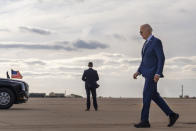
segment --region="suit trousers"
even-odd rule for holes
[[[90,100],[90,96],[92,92],[93,103],[94,107],[94,109],[98,110],[97,109],[98,107],[97,103],[96,94],[96,88],[90,88],[86,87],[87,101],[86,105],[87,103],[87,109],[90,109],[91,104]]]
[[[143,91],[143,106],[141,114],[141,121],[149,121],[149,113],[151,101],[152,100],[156,103],[167,116],[173,113],[173,112],[169,107],[167,104],[159,94],[157,91],[157,84],[152,77],[148,77],[150,78],[145,78],[145,83]]]

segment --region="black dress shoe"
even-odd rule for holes
[[[172,127],[175,123],[179,117],[179,114],[175,113],[171,114],[169,117],[170,121],[168,125],[168,127]]]
[[[133,125],[137,128],[150,128],[150,124],[147,120],[147,122],[141,122],[137,124]]]
[[[89,111],[91,109],[85,109],[85,111]]]

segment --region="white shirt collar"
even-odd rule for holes
[[[152,34],[151,34],[147,39],[148,43],[150,40],[153,36]]]

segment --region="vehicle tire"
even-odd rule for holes
[[[9,109],[14,103],[14,98],[15,98],[14,94],[10,89],[6,88],[0,88],[0,109]]]

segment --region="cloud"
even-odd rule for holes
[[[30,76],[35,76],[44,77],[49,76],[47,77],[59,76],[56,74],[62,75],[62,73],[64,74],[76,76],[78,77],[79,76],[74,74],[80,74],[80,76],[83,72],[83,70],[87,68],[87,64],[90,60],[94,63],[94,67],[104,74],[108,74],[109,72],[113,74],[120,75],[118,72],[122,72],[125,71],[125,66],[127,67],[132,66],[134,65],[130,65],[126,62],[125,61],[124,63],[125,59],[130,60],[127,56],[121,57],[124,56],[120,54],[104,53],[97,53],[99,54],[78,57],[60,59],[52,60],[32,59],[33,58],[27,59],[10,59],[9,61],[5,59],[0,59],[1,63],[4,67],[10,67],[14,69],[16,68],[18,70],[22,69],[22,72],[25,72],[25,75]],[[20,67],[19,69],[16,67]],[[28,71],[31,70],[31,72]],[[44,66],[45,68],[42,67]]]
[[[183,13],[188,13],[190,12],[186,9],[182,8],[178,10],[180,11],[178,12]]]
[[[196,67],[195,67],[191,69],[193,70],[192,71],[196,72]]]
[[[0,62],[5,62],[6,63],[12,61],[8,59],[0,59]]]
[[[23,69],[27,71],[29,70],[27,69],[32,69],[34,73],[39,75],[40,77],[42,72],[44,77],[46,72],[50,72],[51,73],[46,75],[50,75],[53,76],[56,74],[67,73],[70,75],[77,73],[75,74],[82,74],[83,70],[87,68],[87,63],[88,63],[90,59],[94,64],[95,68],[104,75],[108,75],[108,73],[115,74],[116,76],[120,76],[122,72],[134,72],[136,71],[138,67],[140,62],[140,58],[130,58],[127,56],[122,54],[110,53],[102,53],[104,52],[96,54],[85,56],[77,57],[52,60],[31,59],[19,60],[20,59],[6,61],[5,59],[0,59],[2,65],[4,65],[4,63],[8,63],[11,65],[19,65],[25,68]],[[196,67],[193,63],[193,65],[189,64],[181,66],[179,66],[179,63],[175,63],[176,59],[180,59],[178,58],[171,58],[166,60],[164,71],[164,74],[167,74],[167,78],[176,78],[174,79],[180,78],[184,75],[188,78],[194,76],[195,76],[193,72],[195,72]],[[195,61],[196,63],[196,56],[192,56],[194,57],[187,57],[187,59],[192,59],[194,63]],[[171,65],[171,61],[174,61],[173,65],[172,63]],[[166,64],[169,62],[166,61],[170,61],[170,64]],[[43,69],[42,65],[43,66],[47,67]],[[183,61],[186,58],[184,57]],[[50,71],[52,70],[53,72]]]
[[[0,43],[0,48],[3,49],[21,49],[38,50],[56,50],[73,51],[77,51],[79,49],[86,49],[90,50],[99,49],[97,48],[104,49],[109,47],[105,44],[103,44],[97,41],[89,41],[79,40],[75,42],[61,41],[55,42],[52,44],[47,44],[49,45],[43,44],[36,44],[15,42],[7,42],[6,44],[2,43]],[[16,44],[11,44],[14,43]]]
[[[73,46],[77,48],[90,49],[98,49],[96,48],[104,49],[108,47],[106,44],[101,43],[97,41],[89,41],[79,40],[75,42],[74,41]]]
[[[166,58],[165,64],[164,73],[166,77],[166,78],[171,79],[176,79],[174,80],[183,79],[191,79],[196,78],[196,74],[194,70],[195,70],[196,66],[196,56],[191,56],[189,57],[174,57],[167,59]]]
[[[54,44],[63,45],[68,45],[69,43],[69,41],[57,41],[53,43],[56,43]]]
[[[189,58],[175,58],[174,61],[175,63],[184,64],[190,64],[194,62]]]
[[[186,65],[182,67],[183,71],[195,71],[196,67],[196,65]]]
[[[137,58],[133,59],[130,59],[124,60],[121,62],[131,65],[139,65],[141,61],[141,59]]]
[[[37,72],[24,71],[22,74],[23,74],[23,76],[27,77],[31,76],[32,77],[43,77],[48,76],[49,77],[53,76],[53,74],[48,72],[39,72],[41,73]]]
[[[68,47],[61,45],[49,45],[33,44],[0,44],[0,48],[3,49],[22,49],[37,50],[60,50],[69,51],[73,51],[74,49],[70,47]]]
[[[40,60],[35,60],[33,61],[27,61],[26,63],[29,65],[46,65],[46,63]]]
[[[81,73],[82,69],[82,65],[81,67],[72,65],[73,66],[59,66],[58,69],[59,71],[63,71],[64,73],[64,71],[68,72],[72,71],[70,72],[76,72],[80,71]]]
[[[10,30],[5,28],[1,28],[0,31],[1,32],[10,32]]]
[[[113,37],[117,39],[125,41],[126,40],[128,39],[122,35],[118,34],[113,34]]]
[[[23,26],[22,26],[18,28],[22,31],[25,31],[38,34],[43,35],[49,35],[52,33],[49,31],[44,29],[34,28],[27,27]]]
[[[167,59],[166,63],[169,65],[178,65],[179,66],[192,65],[196,64],[196,57],[195,56],[191,56],[189,57],[174,57]]]

